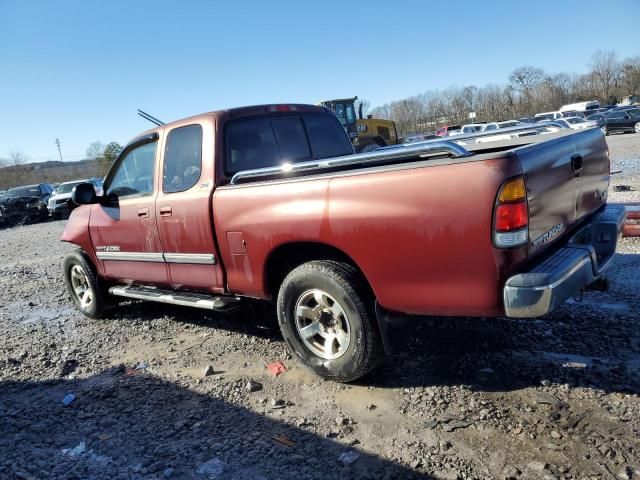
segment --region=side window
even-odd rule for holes
[[[390,135],[390,131],[389,128],[381,126],[379,126],[377,130],[378,130],[378,134],[385,140],[389,141],[391,139]]]
[[[190,125],[183,127],[175,128],[169,132],[165,148],[163,170],[163,191],[166,193],[172,193],[186,191],[195,185],[200,180],[202,164],[202,138],[203,134],[201,125]]]
[[[155,162],[156,142],[152,142],[135,148],[128,152],[119,164],[109,183],[106,193],[107,196],[115,196],[120,198],[130,196],[147,195],[153,193],[154,166]]]
[[[310,157],[309,147],[307,141],[303,125],[299,117],[287,117],[277,118],[272,118],[272,123],[276,139],[279,149],[281,162],[287,162],[292,163],[298,161],[308,160]]]

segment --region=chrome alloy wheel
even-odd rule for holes
[[[82,309],[84,310],[90,307],[94,298],[94,294],[84,269],[79,265],[73,265],[70,274],[73,291]]]
[[[638,122],[634,125],[634,129],[635,133],[640,133],[640,122]]]
[[[350,343],[351,330],[348,317],[343,307],[328,293],[319,289],[312,289],[303,293],[298,299],[295,306],[295,321],[297,332],[305,345],[316,355],[324,359],[333,360],[345,355]]]

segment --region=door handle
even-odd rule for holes
[[[571,162],[572,170],[577,173],[578,172],[583,169],[583,157],[579,154],[575,154],[571,156]]]
[[[137,213],[138,217],[143,218],[149,218],[149,209],[147,208],[140,208]]]
[[[163,206],[162,208],[161,206],[159,211],[161,216],[171,216],[172,214],[172,207],[170,206]]]

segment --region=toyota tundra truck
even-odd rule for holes
[[[624,210],[606,203],[610,171],[607,146],[599,128],[551,133],[543,127],[527,127],[526,134],[509,139],[461,145],[440,139],[356,154],[338,119],[324,107],[280,104],[215,111],[153,128],[132,140],[113,163],[99,196],[91,183],[75,186],[72,199],[79,207],[74,210],[60,239],[79,248],[64,259],[64,279],[76,307],[88,317],[99,317],[121,297],[215,310],[229,309],[253,298],[275,303],[281,332],[295,358],[320,376],[338,381],[352,381],[370,371],[392,348],[398,318],[416,319],[418,315],[532,318],[544,315],[568,299],[600,281],[615,251],[623,226]]]

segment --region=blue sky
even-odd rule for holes
[[[283,102],[315,103],[323,99],[357,95],[370,100],[374,106],[429,90],[474,84],[504,83],[512,69],[524,65],[538,66],[549,72],[584,72],[595,50],[616,50],[621,58],[640,54],[640,0],[593,1],[589,0],[469,1],[438,2],[416,1],[321,2],[291,1],[54,1],[0,0],[0,158],[12,150],[22,150],[33,162],[58,158],[54,140],[60,137],[64,160],[82,159],[89,143],[95,140],[124,142],[151,125],[135,115],[139,107],[166,121],[221,108],[260,103]]]

